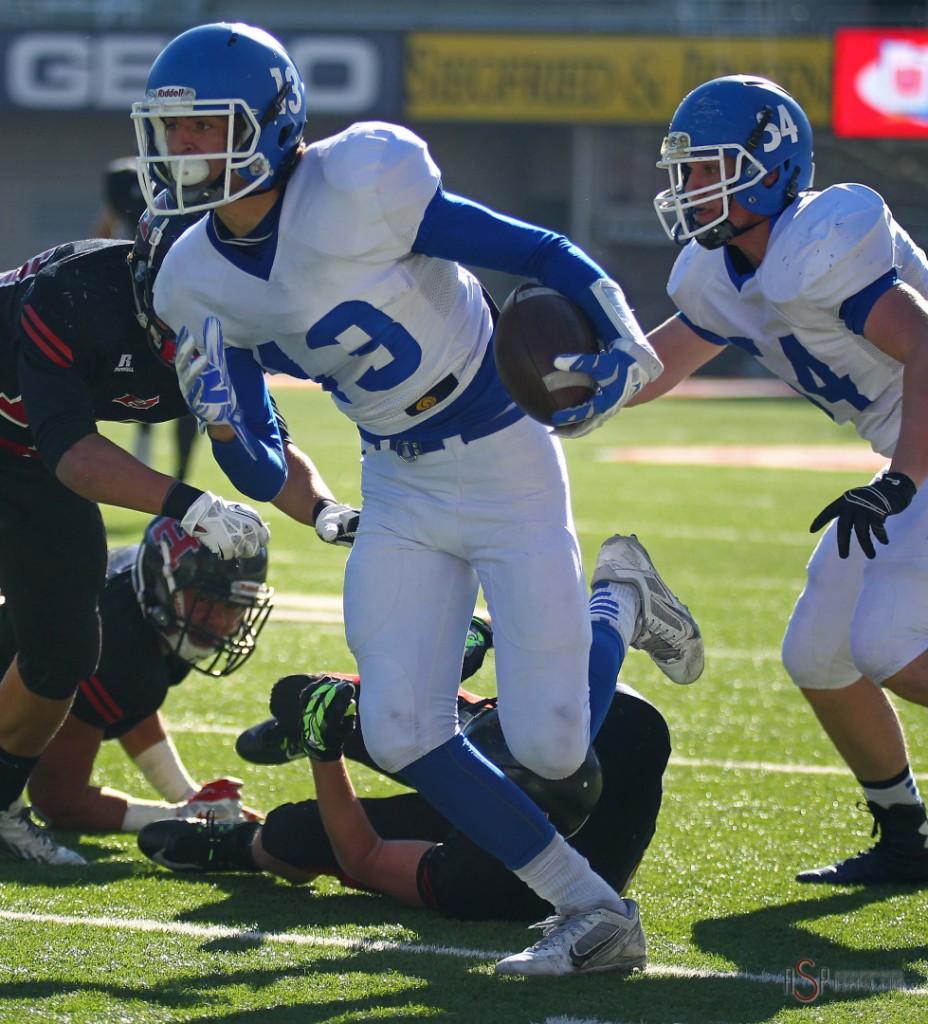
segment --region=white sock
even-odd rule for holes
[[[556,834],[548,846],[524,866],[513,872],[538,895],[553,905],[557,913],[566,916],[593,909],[603,907],[627,914],[625,902],[599,875],[594,872],[585,858],[565,841],[560,834]]]
[[[614,628],[619,634],[626,650],[635,640],[639,631],[640,598],[636,587],[629,583],[616,583],[608,581],[600,581],[594,586],[590,600],[590,615],[592,620],[605,622]]]
[[[867,800],[885,808],[895,805],[910,805],[922,803],[916,782],[908,764],[901,774],[883,783],[860,782]]]

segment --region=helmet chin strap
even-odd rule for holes
[[[753,229],[757,224],[739,228],[735,225],[727,219],[713,226],[704,232],[694,236],[698,244],[707,250],[714,250],[726,246],[739,236]]]

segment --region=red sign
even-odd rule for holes
[[[908,29],[841,29],[836,32],[833,99],[833,129],[836,136],[851,138],[909,138],[928,137],[928,30]]]

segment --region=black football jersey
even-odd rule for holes
[[[158,634],[144,618],[134,592],[132,570],[138,546],[114,549],[109,554],[106,583],[101,597],[102,645],[100,660],[96,672],[80,682],[71,711],[80,720],[103,731],[105,740],[121,736],[162,706],[171,687],[181,682],[190,672],[190,665],[161,648]],[[6,665],[17,651],[7,608],[0,604],[0,658]]]
[[[0,276],[0,450],[28,458],[38,454],[52,471],[64,452],[84,436],[96,431],[96,421],[159,422],[176,419],[188,412],[172,367],[162,362],[149,345],[146,332],[137,321],[126,260],[131,242],[90,240],[61,245]]]

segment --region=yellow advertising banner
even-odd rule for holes
[[[422,32],[407,34],[404,65],[406,117],[427,120],[644,124],[667,124],[679,101],[688,91],[708,79],[729,74],[758,74],[779,82],[800,101],[814,125],[830,122],[832,43],[831,38],[773,37],[565,36],[547,35],[451,34]]]

